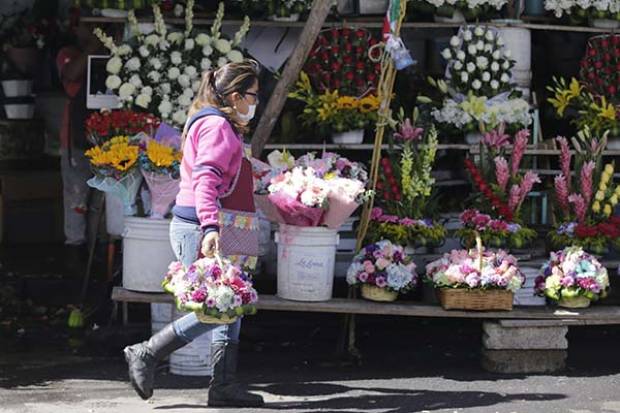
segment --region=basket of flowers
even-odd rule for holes
[[[572,246],[557,252],[552,252],[549,260],[541,267],[541,274],[535,279],[535,290],[538,295],[547,297],[562,307],[571,308],[587,308],[591,302],[606,297],[609,289],[609,280],[606,268],[593,256],[586,252],[580,247]]]
[[[349,285],[361,285],[361,294],[363,298],[374,301],[387,302],[395,301],[400,293],[404,293],[415,288],[418,283],[418,278],[415,265],[405,253],[403,247],[393,244],[386,239],[364,247],[354,258],[347,272],[347,281]]]
[[[174,262],[170,264],[168,272],[162,284],[165,291],[173,295],[178,309],[184,311],[191,311],[196,313],[199,320],[204,323],[217,324],[229,324],[235,322],[237,318],[246,315],[252,315],[256,313],[255,304],[258,300],[258,296],[249,275],[228,260],[216,254],[212,257],[201,258],[188,267],[179,262]]]
[[[517,266],[517,259],[502,250],[496,251],[484,251],[480,236],[477,236],[477,249],[465,250],[454,250],[446,254],[441,258],[427,265],[426,270],[427,281],[433,284],[442,307],[446,310],[471,310],[480,311],[501,310],[512,311],[514,293],[523,285],[525,278]]]

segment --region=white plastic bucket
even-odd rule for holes
[[[4,107],[7,119],[32,119],[34,115],[34,111],[35,107],[34,104],[27,103],[29,104],[5,104]]]
[[[153,335],[159,331],[168,324],[172,321],[173,304],[163,303],[151,303],[151,334]]]
[[[284,299],[299,301],[325,301],[331,299],[334,277],[336,248],[339,242],[338,231],[320,227],[300,227],[281,224],[279,230],[276,234],[276,242],[278,246],[277,281],[277,295]]]
[[[502,27],[498,29],[504,41],[506,49],[510,50],[512,57],[516,62],[514,70],[530,71],[531,67],[531,33],[529,29],[510,27]]]
[[[122,201],[118,196],[112,193],[105,193],[106,229],[107,233],[112,236],[118,237],[122,236],[124,229],[124,209]]]
[[[187,376],[211,376],[213,373],[213,367],[211,361],[211,344],[212,336],[211,332],[207,332],[190,343],[171,354],[169,365],[171,374]],[[176,308],[173,308],[172,315],[175,320],[182,317],[188,313],[178,311]]]
[[[363,128],[358,130],[353,130],[341,133],[337,133],[332,136],[332,139],[335,144],[362,144],[364,136],[364,132]]]
[[[526,88],[530,88],[531,86],[532,72],[529,70],[513,70],[513,80],[517,87]]]
[[[163,291],[161,284],[170,263],[176,259],[170,244],[169,235],[170,221],[135,217],[125,217],[125,230],[123,236],[123,287],[134,291],[157,292]]]
[[[4,94],[8,98],[13,97],[17,97],[30,96],[32,92],[32,80],[5,80],[1,82]]]

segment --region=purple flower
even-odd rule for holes
[[[398,132],[394,133],[394,137],[397,139],[402,140],[406,142],[417,140],[419,140],[424,130],[421,128],[416,128],[412,125],[411,121],[408,117],[400,124]]]
[[[358,274],[358,280],[363,283],[365,283],[368,279],[368,274],[365,272],[361,272],[363,273]]]
[[[560,284],[564,287],[570,287],[574,285],[574,278],[569,276],[565,276],[560,280]]]
[[[371,214],[370,216],[371,220],[379,220],[383,215],[383,210],[381,209],[382,208],[376,207],[372,209]]]
[[[234,307],[238,307],[242,305],[243,304],[242,297],[238,295],[235,295],[233,299],[233,305]]]
[[[514,233],[518,232],[521,228],[522,227],[518,224],[512,223],[513,224],[508,224],[507,228],[510,233]]]
[[[467,285],[471,288],[474,288],[480,285],[480,277],[476,272],[472,272],[465,277],[465,281]]]
[[[213,297],[209,297],[208,299],[207,297],[206,303],[205,301],[207,307],[210,308],[211,308],[215,307],[216,303],[215,299]]]
[[[378,276],[377,278],[376,276],[375,282],[376,286],[380,288],[383,288],[387,286],[387,282],[386,278],[382,276]]]

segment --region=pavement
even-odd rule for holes
[[[79,338],[57,327],[31,327],[18,336],[0,337],[0,412],[22,413],[203,412],[261,412],[407,413],[411,412],[472,413],[561,413],[620,412],[620,359],[617,354],[620,331],[619,327],[570,327],[568,369],[555,375],[502,375],[486,373],[480,367],[480,322],[468,320],[438,320],[368,316],[359,318],[357,345],[363,356],[359,364],[336,353],[341,319],[335,315],[262,312],[243,321],[240,378],[266,399],[266,407],[259,409],[210,409],[206,407],[207,378],[172,376],[163,365],[157,375],[157,387],[154,397],[147,402],[141,400],[127,384],[125,363],[119,353],[122,346],[148,334],[144,325],[127,328],[116,325],[91,331]]]

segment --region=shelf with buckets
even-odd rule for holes
[[[4,109],[7,119],[15,120],[22,119],[32,119],[34,115],[34,111],[35,107],[34,102],[34,96],[32,93],[32,79],[13,78],[15,79],[6,79],[1,81],[4,98],[3,101]]]

